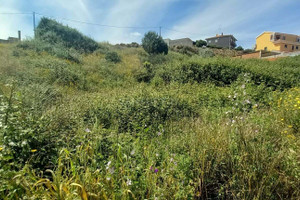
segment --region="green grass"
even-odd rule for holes
[[[22,48],[22,44],[16,45],[0,45],[0,199],[300,199],[300,193],[300,88],[300,70],[299,57],[281,59],[273,62],[258,60],[243,60],[217,57],[203,58],[199,55],[189,56],[170,51],[168,55],[149,56],[140,48],[130,48],[101,44],[99,49],[93,53],[81,54],[80,63],[43,50],[37,52],[34,48]],[[107,52],[116,52],[120,57],[120,62],[115,63],[105,59]]]

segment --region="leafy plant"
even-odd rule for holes
[[[150,31],[151,32],[149,32],[145,34],[143,39],[142,40],[142,45],[145,51],[150,54],[168,54],[168,47],[167,45],[162,38],[163,37],[158,36],[158,34]]]

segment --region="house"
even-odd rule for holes
[[[276,51],[279,52],[288,52],[299,51],[300,49],[300,36],[298,35],[284,33],[274,32],[270,32],[266,31],[259,35],[256,39],[256,50]]]
[[[232,35],[225,35],[222,33],[221,35],[217,34],[215,35],[217,36],[211,37],[206,39],[207,43],[208,46],[217,47],[233,49],[236,47],[236,43],[237,39]]]
[[[193,41],[189,38],[183,38],[181,39],[172,40],[170,39],[164,39],[164,40],[167,44],[169,47],[178,46],[188,46],[192,47],[193,45]]]
[[[8,37],[8,39],[6,40],[0,39],[0,43],[4,44],[9,43],[14,43],[20,41],[21,41],[21,31],[18,31],[18,37]]]
[[[236,43],[237,39],[232,35],[223,35],[223,32],[220,36],[218,33],[215,37],[211,37],[206,39],[208,47],[209,46],[216,47],[227,48],[232,49],[236,47]]]

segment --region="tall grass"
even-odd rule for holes
[[[173,52],[165,56],[147,56],[141,48],[121,48],[106,44],[104,48],[93,53],[81,55],[81,61],[77,63],[44,51],[38,52],[34,49],[5,45],[0,47],[0,193],[1,199],[253,199],[300,199],[300,169],[299,154],[300,110],[299,69],[298,57],[284,59],[273,62],[257,60],[235,60],[227,58],[203,58],[196,55],[191,57]],[[122,59],[116,63],[105,60],[106,52],[116,52]]]

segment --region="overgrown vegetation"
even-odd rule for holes
[[[58,45],[39,40],[24,41],[16,46],[9,44],[0,46],[0,199],[300,199],[300,193],[300,87],[300,57],[286,58],[272,62],[260,60],[243,60],[219,57],[202,56],[201,53],[189,54],[170,51],[168,55],[160,54],[149,55],[141,48],[132,48],[100,44],[98,49],[92,53],[84,53],[72,46]],[[75,51],[80,54],[80,62],[73,62],[50,51],[39,45],[30,46],[39,42],[59,51]],[[108,52],[115,52],[112,58],[108,58]],[[116,56],[123,58],[114,62]]]

